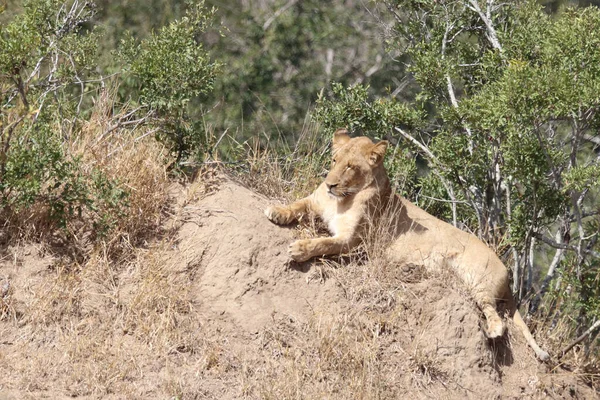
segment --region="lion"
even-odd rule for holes
[[[346,129],[338,129],[333,135],[331,168],[323,183],[309,196],[284,206],[272,205],[265,210],[266,216],[273,222],[280,225],[287,225],[311,213],[321,218],[327,226],[332,236],[298,240],[290,244],[288,251],[294,261],[303,262],[317,256],[334,255],[346,252],[359,245],[373,224],[390,224],[393,237],[387,250],[388,257],[395,263],[422,265],[427,268],[439,269],[440,265],[451,268],[470,290],[474,300],[485,316],[486,324],[483,330],[488,338],[495,339],[504,335],[505,325],[496,308],[496,301],[504,301],[514,322],[540,360],[547,361],[550,355],[538,346],[517,308],[508,284],[508,271],[496,254],[475,236],[459,229],[431,215],[393,192],[383,162],[388,143],[384,140],[375,143],[366,137],[351,138]],[[383,211],[387,204],[394,212],[385,217]]]

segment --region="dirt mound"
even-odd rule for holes
[[[287,253],[287,248],[293,237],[291,229],[280,228],[272,224],[263,214],[267,199],[231,181],[225,181],[219,191],[187,208],[188,213],[193,211],[193,217],[183,224],[178,233],[179,248],[184,250],[189,268],[197,270],[193,280],[197,303],[205,316],[213,319],[228,321],[249,332],[257,332],[274,319],[283,315],[304,320],[314,308],[339,306],[343,301],[339,287],[331,280],[319,285],[308,283],[306,274],[296,265],[291,265]]]
[[[38,247],[4,248],[0,263],[1,313],[0,328],[0,398],[199,398],[222,399],[253,398],[281,399],[420,398],[591,398],[596,394],[569,374],[550,373],[534,356],[517,331],[501,341],[489,342],[480,331],[481,315],[452,276],[428,276],[416,265],[392,265],[382,260],[366,261],[360,257],[315,261],[299,265],[290,263],[285,249],[299,230],[272,225],[262,213],[269,200],[226,178],[212,194],[190,201],[189,188],[178,191],[182,207],[170,223],[177,227],[175,236],[139,250],[120,264],[102,258],[101,252],[84,266],[66,265]]]

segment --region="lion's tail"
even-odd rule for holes
[[[535,340],[517,308],[513,297],[509,294],[507,299],[508,303],[508,307],[511,313],[513,313],[513,320],[515,324],[522,333],[530,347],[533,349],[537,356],[541,361],[546,361],[550,359],[550,355],[545,351],[541,349]]]

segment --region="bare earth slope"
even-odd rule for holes
[[[207,317],[228,321],[248,332],[257,332],[277,316],[287,315],[297,318],[306,318],[312,307],[335,306],[342,294],[333,281],[317,286],[308,284],[303,273],[289,270],[286,249],[292,238],[291,230],[275,226],[266,219],[262,211],[266,203],[266,199],[255,194],[249,190],[231,182],[225,182],[219,191],[187,210],[196,210],[195,217],[183,225],[179,232],[179,245],[191,259],[190,263],[199,265],[197,277],[194,281],[194,293],[200,309]]]
[[[272,225],[262,213],[269,200],[225,178],[217,191],[201,199],[187,202],[175,219],[176,237],[136,250],[123,262],[106,261],[100,252],[85,265],[67,265],[38,246],[22,246],[0,249],[0,311],[0,399],[45,398],[133,398],[236,399],[240,398],[295,399],[407,398],[484,399],[525,398],[592,398],[598,394],[568,374],[551,373],[547,367],[538,363],[517,332],[496,343],[489,343],[480,330],[480,313],[451,276],[427,276],[416,266],[363,260],[315,261],[301,265],[290,264],[285,248],[299,231]],[[187,196],[181,188],[179,198]]]

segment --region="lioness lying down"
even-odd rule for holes
[[[382,161],[388,144],[385,140],[374,144],[368,137],[350,138],[346,129],[339,129],[334,133],[332,167],[325,180],[311,195],[286,206],[271,206],[264,212],[271,221],[278,224],[288,224],[308,213],[318,215],[327,225],[332,237],[298,240],[289,245],[289,254],[294,260],[302,262],[316,256],[339,254],[359,245],[367,230],[374,224],[384,224],[391,226],[392,240],[387,254],[393,262],[418,264],[430,268],[438,268],[442,265],[451,267],[471,291],[473,297],[485,316],[487,323],[485,333],[491,340],[504,334],[505,326],[496,309],[496,300],[505,300],[515,324],[522,332],[530,346],[541,360],[549,360],[549,355],[538,346],[516,307],[508,285],[508,271],[495,253],[476,237],[436,218],[392,192],[389,180]],[[390,214],[382,211],[387,206],[396,211]]]

